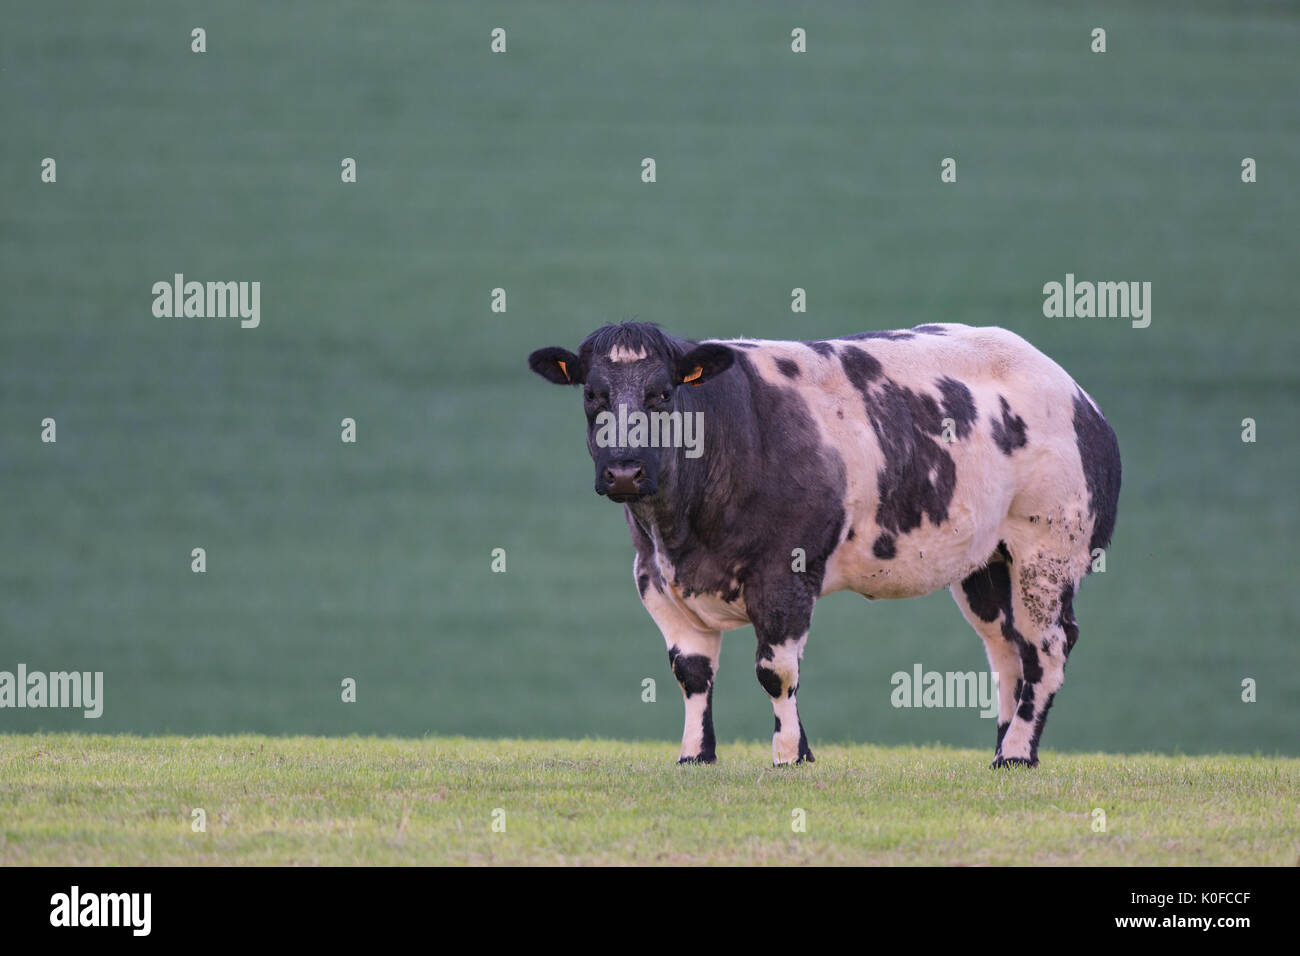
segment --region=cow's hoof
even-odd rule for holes
[[[800,722],[799,729],[799,735],[794,747],[788,746],[792,742],[788,736],[783,739],[780,733],[781,723],[778,717],[777,722],[777,731],[773,739],[773,766],[780,766],[808,762],[815,762],[815,758],[809,746],[806,732]],[[790,754],[793,750],[794,756],[787,759],[781,759],[786,754]]]
[[[685,756],[679,758],[677,762],[679,765],[686,764],[711,764],[716,763],[717,759],[715,754],[697,754],[699,755],[687,757]]]
[[[774,760],[772,767],[793,766],[804,763],[810,763],[815,762],[815,758],[811,751],[801,752],[796,759],[782,762]]]
[[[1038,759],[1031,760],[1026,758],[1012,757],[1005,757],[998,755],[990,765],[990,769],[999,769],[1019,765],[1032,768],[1038,766]]]

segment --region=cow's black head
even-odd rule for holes
[[[662,440],[665,427],[678,428],[675,422],[694,412],[681,401],[678,389],[701,386],[726,370],[735,357],[727,346],[712,344],[699,345],[667,335],[652,324],[632,322],[605,326],[585,338],[576,354],[559,347],[540,348],[529,356],[529,368],[555,384],[583,386],[588,448],[595,463],[595,491],[619,503],[651,496],[658,491],[662,472],[680,451]],[[658,427],[659,447],[651,445],[652,424]],[[646,429],[638,434],[637,421],[645,423]]]

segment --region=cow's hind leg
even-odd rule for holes
[[[961,582],[952,586],[950,591],[966,619],[983,640],[992,673],[996,675],[998,692],[997,732],[994,758],[997,763],[1002,757],[1002,743],[1016,709],[1020,692],[1021,672],[1021,656],[1014,629],[1011,591],[1010,556],[1002,542],[985,567],[974,572]]]
[[[1021,680],[1014,714],[1003,738],[995,766],[1013,763],[1037,766],[1038,749],[1048,712],[1063,683],[1066,659],[1078,636],[1072,605],[1073,597],[1087,570],[1089,558],[1087,552],[1058,550],[1050,537],[1036,547],[1032,540],[1025,546],[1010,542],[1011,563],[1009,569],[1013,614],[1011,632],[1021,660]]]

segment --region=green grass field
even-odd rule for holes
[[[678,767],[672,745],[598,740],[577,741],[430,739],[0,735],[0,864],[177,865],[295,864],[571,864],[1292,865],[1300,852],[1300,829],[1294,797],[1300,789],[1300,759],[1229,756],[1189,757],[1046,754],[1039,770],[989,771],[987,753],[946,748],[823,747],[815,764],[772,769],[768,747],[741,743],[719,748],[719,765]],[[206,832],[193,832],[193,809],[206,813]],[[1093,830],[1096,809],[1105,812],[1105,832]],[[794,832],[795,810],[804,810],[804,831]]]
[[[802,673],[801,713],[817,752],[844,758],[792,776],[762,770],[771,710],[753,675],[750,631],[727,638],[714,706],[720,739],[760,741],[715,772],[665,768],[682,716],[660,636],[636,598],[622,513],[593,495],[577,399],[527,372],[526,353],[634,315],[688,336],[814,337],[939,321],[1005,325],[1052,355],[1098,399],[1121,439],[1125,484],[1106,574],[1092,576],[1076,602],[1082,635],[1043,739],[1061,752],[1300,755],[1297,406],[1296,224],[1300,222],[1300,12],[1271,3],[952,4],[942,16],[914,4],[478,3],[9,3],[0,42],[0,669],[103,670],[105,714],[0,710],[0,732],[619,738],[656,744],[555,746],[610,781],[607,792],[545,763],[550,744],[512,744],[495,763],[488,744],[319,742],[6,740],[5,792],[47,794],[12,820],[4,859],[256,858],[265,844],[282,859],[626,857],[723,839],[730,860],[794,849],[828,859],[1024,861],[997,833],[1030,822],[1048,859],[1292,860],[1295,849],[1254,818],[1277,765],[1215,757],[1202,763],[1061,756],[1035,778],[985,775],[994,729],[972,711],[893,709],[893,671],[984,669],[983,647],[945,594],[891,604],[837,594],[819,606]],[[1043,318],[1041,286],[1065,277],[1153,282],[1153,324]],[[262,323],[153,317],[151,285],[179,271],[194,279],[262,281]],[[799,841],[781,833],[787,798],[813,793],[815,780],[838,796],[845,836],[817,817]],[[479,840],[480,811],[516,770],[527,774],[510,837]],[[740,807],[737,836],[680,818],[675,810],[727,804],[705,799],[719,781]],[[583,798],[611,811],[607,841],[569,839],[550,805],[581,815]],[[208,785],[215,810],[207,843],[187,837],[177,814]],[[209,748],[229,754],[230,766],[113,757],[119,747],[140,755]],[[1074,814],[1115,800],[1113,833],[1094,838]],[[671,801],[662,812],[619,805],[645,778]],[[916,798],[928,815],[875,829],[874,814]],[[353,803],[311,802],[360,764]],[[978,748],[973,751],[832,749],[861,742]],[[421,798],[445,769],[448,806]],[[1094,25],[1108,28],[1108,52],[1088,52]],[[508,28],[508,53],[488,52],[494,26]],[[808,53],[790,53],[791,27],[808,30]],[[341,158],[357,158],[358,182],[340,183]],[[1258,183],[1240,182],[1242,157],[1258,160]],[[359,423],[355,446],[338,440],[344,416]],[[808,313],[790,313],[794,286],[808,290]],[[940,183],[940,161],[957,158],[958,182]],[[207,28],[207,53],[190,52],[192,27]],[[641,702],[643,678],[659,681],[658,704]],[[644,156],[657,159],[657,183],[639,181]],[[42,158],[57,159],[57,183],[40,182]],[[207,573],[190,572],[192,548],[207,549]],[[1258,442],[1241,443],[1242,418],[1257,419]],[[57,419],[57,444],[39,441],[45,417]],[[508,312],[489,310],[495,287],[507,289]],[[490,573],[496,547],[508,553],[508,573]],[[340,702],[345,677],[357,680],[357,703]],[[1257,702],[1242,703],[1244,678],[1258,681]],[[264,744],[286,763],[244,757]],[[1182,823],[1155,820],[1171,798]],[[991,839],[959,836],[956,819]]]

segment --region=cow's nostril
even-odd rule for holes
[[[605,468],[603,475],[603,479],[607,485],[611,485],[615,482],[615,477],[612,471],[608,468]]]

